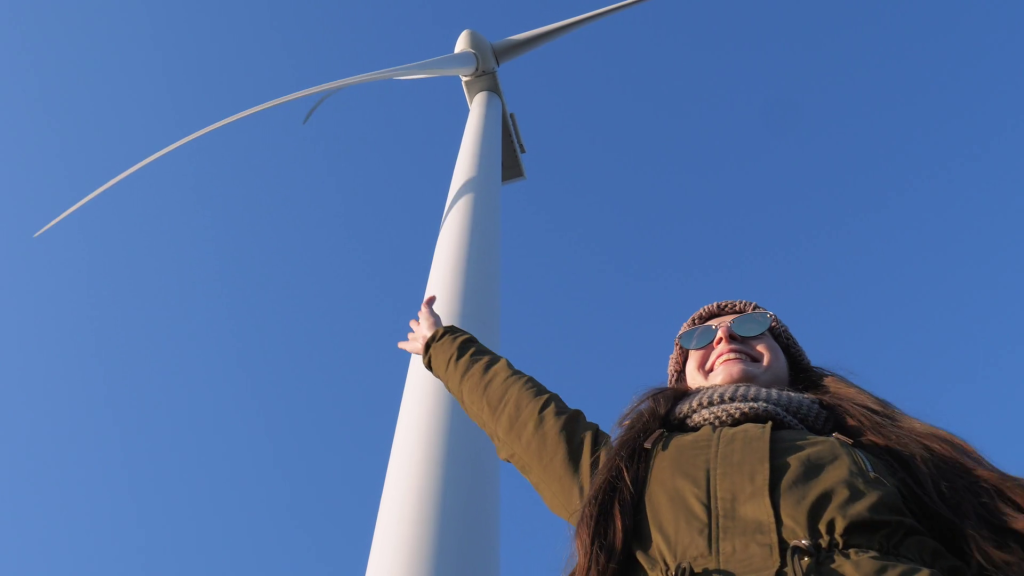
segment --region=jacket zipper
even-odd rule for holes
[[[709,522],[709,527],[712,562],[712,571],[721,570],[720,521],[718,503],[718,494],[719,454],[721,438],[723,432],[723,428],[715,428],[713,434],[709,459],[710,466],[709,487],[709,509],[710,513]]]

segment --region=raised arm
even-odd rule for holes
[[[470,417],[489,435],[502,459],[512,463],[531,483],[551,510],[573,524],[610,437],[595,424],[587,420],[581,411],[569,408],[558,395],[550,391],[533,378],[516,369],[509,361],[490,350],[465,331],[453,326],[437,327],[442,322],[432,310],[433,298],[428,298],[421,309],[419,321],[412,321],[409,341],[398,345],[411,352],[423,354],[424,364],[448,389]]]

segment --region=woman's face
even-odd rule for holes
[[[689,351],[685,368],[686,384],[692,389],[715,385],[736,384],[749,384],[772,388],[787,388],[789,384],[788,364],[779,346],[767,331],[758,336],[747,338],[738,336],[727,324],[719,327],[715,340],[704,348]],[[738,314],[717,317],[705,324],[719,324],[735,318]]]

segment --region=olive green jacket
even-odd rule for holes
[[[748,424],[723,428],[705,427],[696,432],[664,434],[651,448],[654,452],[641,517],[633,543],[639,574],[663,576],[698,573],[726,576],[771,576],[788,571],[825,575],[958,576],[967,574],[966,568],[939,546],[907,512],[897,491],[873,459],[842,440],[789,430],[772,431],[771,425]],[[492,439],[501,458],[517,466],[553,512],[573,524],[610,441],[609,435],[531,377],[515,369],[510,362],[489,350],[466,331],[451,326],[438,329],[426,343],[423,364],[444,383],[466,412]],[[799,566],[786,566],[790,542],[806,540],[809,553],[799,555]]]

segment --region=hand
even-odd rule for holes
[[[422,355],[424,351],[424,346],[426,342],[436,329],[443,326],[442,320],[437,313],[433,310],[433,306],[436,300],[436,296],[429,296],[424,300],[418,313],[418,319],[410,320],[409,325],[412,331],[408,335],[408,340],[403,342],[398,342],[398,347],[413,354]]]

